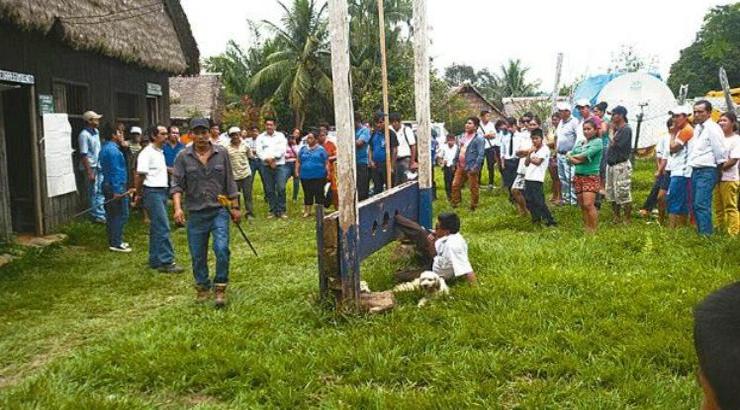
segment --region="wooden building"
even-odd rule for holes
[[[487,110],[491,112],[491,119],[495,121],[496,120],[505,118],[504,113],[495,105],[487,99],[473,85],[466,83],[454,88],[450,92],[449,97],[458,96],[464,99],[469,107],[470,115],[478,116],[482,110]]]
[[[72,127],[72,165],[78,171],[77,136],[83,125],[82,114],[89,109],[104,115],[103,121],[142,126],[168,121],[169,117],[169,76],[183,74],[196,74],[199,70],[199,53],[186,16],[178,0],[78,0],[71,2],[56,0],[0,0],[0,128],[0,240],[7,240],[15,233],[33,233],[39,235],[55,231],[85,205],[84,185],[78,180],[78,191],[49,198],[47,183],[48,168],[44,156],[43,113],[67,113]]]
[[[180,76],[170,78],[170,99],[171,105],[170,122],[174,125],[186,127],[189,120],[196,116],[210,119],[216,123],[220,123],[225,104],[224,89],[220,74],[212,73],[203,73],[197,76]]]

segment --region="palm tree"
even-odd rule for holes
[[[315,0],[294,0],[290,8],[278,1],[284,12],[280,25],[267,21],[263,21],[264,25],[274,33],[277,50],[266,57],[266,66],[255,73],[250,82],[250,90],[255,95],[266,95],[264,101],[258,101],[269,107],[277,100],[286,100],[293,111],[296,128],[303,128],[309,102],[331,106],[332,98],[332,84],[330,76],[329,53],[327,40],[328,34],[325,20],[323,16],[327,8],[326,3],[318,9]]]
[[[539,82],[528,82],[526,76],[529,71],[529,67],[523,66],[520,59],[509,60],[507,64],[500,67],[500,73],[496,78],[497,88],[502,97],[513,97],[526,96],[534,94],[539,86]]]

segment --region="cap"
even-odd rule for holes
[[[195,118],[191,120],[190,125],[190,129],[193,130],[197,128],[204,128],[209,129],[210,127],[210,123],[208,119],[204,118]]]
[[[626,108],[625,107],[620,105],[621,106],[616,106],[616,107],[612,109],[611,114],[613,115],[618,114],[623,116],[626,117],[628,112]]]
[[[556,107],[558,111],[571,111],[571,105],[566,102],[562,101],[557,103]]]
[[[586,107],[586,106],[590,107],[591,105],[590,101],[588,99],[582,98],[584,99],[579,99],[576,103],[576,107]]]
[[[669,113],[671,115],[677,115],[682,114],[688,116],[692,114],[692,110],[687,106],[683,105],[679,106],[677,106],[670,110]]]
[[[237,133],[241,133],[241,129],[238,127],[230,127],[228,131],[228,135],[231,135]]]
[[[102,118],[102,115],[100,115],[93,111],[88,111],[83,114],[83,120],[86,122],[88,122],[94,119],[98,119]]]
[[[130,133],[133,134],[142,134],[142,129],[140,127],[134,126],[130,129]]]

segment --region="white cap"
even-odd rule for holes
[[[130,129],[130,133],[133,134],[142,134],[142,129],[140,127],[134,126]]]
[[[94,119],[98,119],[102,118],[102,115],[100,115],[93,111],[88,111],[83,114],[83,120],[86,122],[88,122]]]
[[[584,98],[583,99],[579,99],[576,103],[576,107],[586,107],[586,106],[590,107],[591,105],[590,101],[588,99]]]
[[[677,115],[682,114],[688,116],[692,115],[692,111],[689,106],[683,105],[679,106],[677,106],[673,108],[673,109],[669,111],[669,114],[673,115]]]
[[[238,127],[230,127],[228,131],[228,135],[231,135],[235,133],[241,133],[241,129]]]
[[[571,111],[571,106],[567,102],[561,101],[556,104],[556,107],[558,111]]]

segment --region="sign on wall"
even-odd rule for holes
[[[160,96],[162,96],[162,87],[160,84],[152,83],[146,83],[147,85],[147,95]]]
[[[71,146],[72,136],[72,128],[69,122],[67,114],[43,114],[43,131],[45,148],[46,174],[48,197],[53,197],[77,191],[72,154],[74,151]]]
[[[34,76],[29,74],[25,74],[8,71],[0,70],[0,81],[4,81],[9,82],[27,84],[34,84],[35,82]]]
[[[52,95],[47,95],[41,94],[38,96],[39,112],[42,115],[55,113],[54,99]]]

